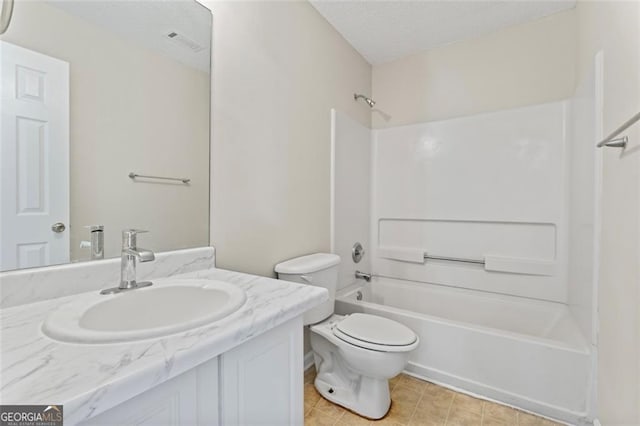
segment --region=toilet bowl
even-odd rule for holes
[[[311,342],[317,373],[315,384],[316,388],[326,399],[343,406],[363,416],[373,419],[378,419],[384,416],[390,408],[390,398],[388,380],[401,372],[407,364],[409,353],[418,346],[418,338],[410,329],[394,321],[371,315],[355,313],[347,316],[334,315],[322,322],[311,326]],[[394,330],[400,330],[397,335],[385,333]],[[387,327],[375,328],[385,321]],[[354,327],[357,322],[358,328]]]
[[[338,272],[339,256],[319,253],[294,259],[278,264],[275,269],[279,278],[310,285],[315,285],[327,288],[330,294],[329,302],[305,314],[305,325],[311,325],[311,343],[317,374],[314,384],[319,393],[326,399],[368,418],[377,419],[384,417],[389,410],[391,401],[389,391],[388,380],[401,372],[407,364],[409,353],[418,346],[419,340],[415,333],[404,325],[392,320],[377,316],[359,313],[341,316],[333,314]]]

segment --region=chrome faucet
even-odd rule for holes
[[[99,260],[104,259],[104,225],[89,225],[84,227],[89,229],[91,238],[89,243],[89,247],[91,251],[91,260]],[[81,245],[82,248],[82,242]]]
[[[147,262],[155,260],[155,254],[150,250],[137,247],[137,234],[149,231],[128,229],[122,232],[121,272],[121,279],[118,287],[102,290],[100,294],[111,294],[134,289],[145,287],[152,285],[151,281],[136,282],[136,260],[140,262]]]
[[[363,279],[367,282],[370,282],[372,276],[370,275],[372,274],[365,273],[360,271],[356,271],[355,274],[356,279]]]

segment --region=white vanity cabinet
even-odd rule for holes
[[[302,335],[303,329],[302,316],[253,339],[220,356],[220,386],[221,408],[220,417],[222,425],[263,425],[284,426],[303,425],[303,346]]]
[[[303,366],[302,317],[298,317],[249,340],[209,361],[92,418],[81,424],[86,425],[142,425],[146,426],[183,425],[224,426],[247,425],[279,426],[303,424]]]
[[[150,426],[167,425],[218,425],[219,412],[218,399],[218,372],[219,358],[215,358],[202,365],[169,380],[154,388],[149,390],[80,424],[97,426],[130,425]]]

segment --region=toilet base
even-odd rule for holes
[[[388,380],[401,372],[407,364],[410,349],[405,351],[386,352],[368,349],[351,344],[336,337],[333,332],[333,328],[346,317],[334,315],[326,320],[311,327],[310,341],[313,352],[317,375],[314,384],[319,393],[326,399],[370,419],[379,419],[385,416],[390,409],[391,401]]]
[[[388,413],[391,403],[388,380],[374,379],[361,376],[361,383],[354,383],[350,386],[345,386],[345,384],[337,384],[328,382],[319,377],[317,377],[314,383],[315,387],[324,398],[353,412],[361,416],[374,420],[380,419]]]

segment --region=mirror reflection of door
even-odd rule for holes
[[[0,79],[2,84],[0,130],[1,141],[0,148],[0,270],[42,266],[69,262],[69,63],[9,43],[0,41]]]

